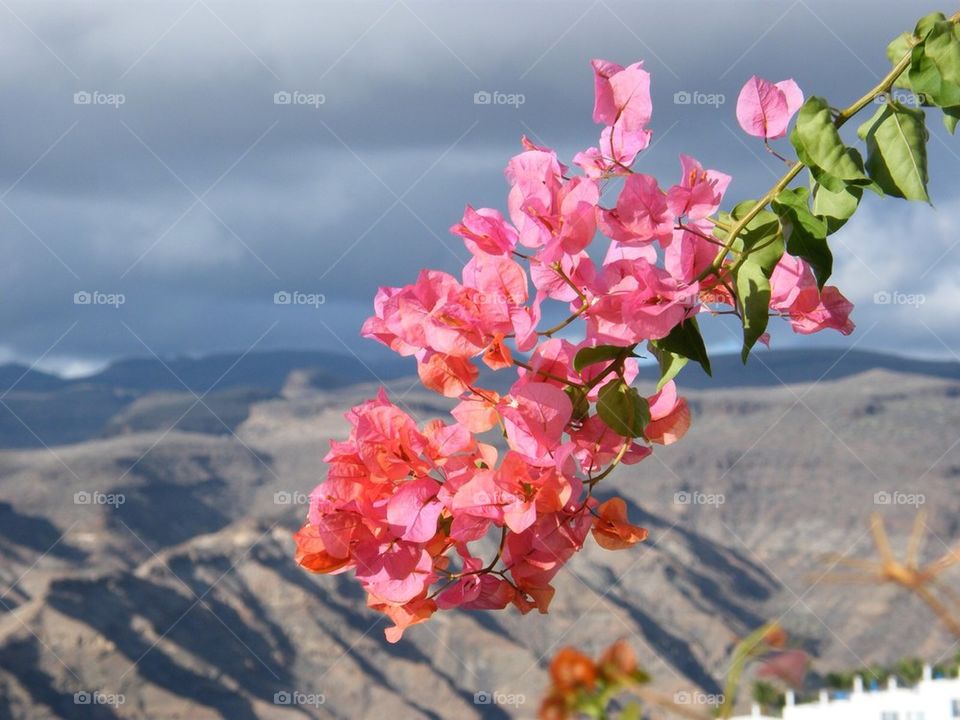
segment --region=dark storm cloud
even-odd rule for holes
[[[644,169],[669,179],[677,173],[677,153],[683,150],[735,175],[734,195],[745,198],[766,188],[779,170],[776,161],[738,132],[732,108],[740,85],[755,71],[775,80],[789,76],[840,103],[857,96],[887,69],[882,47],[921,12],[901,2],[778,2],[572,3],[514,2],[285,3],[271,7],[229,3],[11,3],[0,11],[0,69],[4,106],[0,121],[0,237],[5,262],[0,268],[0,357],[43,358],[46,366],[149,352],[168,353],[293,346],[373,351],[356,333],[377,285],[404,283],[424,265],[454,270],[466,252],[447,232],[466,204],[504,206],[503,167],[522,133],[556,147],[565,158],[593,142],[591,56],[626,62],[643,57],[653,76],[655,145],[644,155]],[[860,251],[839,254],[874,327],[863,346],[896,346],[916,321],[872,304],[871,278],[855,271],[858,256],[873,264],[870,246],[891,225],[870,208],[870,237],[852,229],[846,241]],[[957,288],[942,278],[956,230],[928,208],[910,209],[911,228],[926,228],[918,258],[940,263],[926,285],[948,299]],[[931,145],[935,183],[956,175],[957,147],[944,145],[939,129]],[[274,293],[285,290],[324,295],[320,308],[274,305]],[[123,305],[75,305],[77,291],[123,293]],[[519,107],[474,104],[475,92],[522,94]],[[884,287],[909,281],[885,260],[875,274]],[[925,320],[949,346],[959,338],[938,313]],[[941,342],[910,337],[920,352],[945,352]],[[676,104],[676,99],[725,96],[725,104]],[[277,92],[299,92],[302,104],[274,104]],[[102,93],[92,104],[74,104],[77,92]],[[713,334],[718,347],[731,341],[726,329]]]

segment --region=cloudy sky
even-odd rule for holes
[[[926,2],[832,0],[689,2],[436,1],[259,3],[213,2],[57,2],[0,0],[0,327],[0,361],[17,360],[76,374],[116,357],[292,347],[341,350],[376,358],[377,348],[357,335],[377,286],[405,284],[425,265],[456,272],[467,253],[447,231],[465,205],[504,207],[506,185],[501,172],[523,133],[568,157],[593,143],[591,57],[627,63],[642,58],[653,75],[655,141],[637,166],[669,183],[679,174],[678,153],[686,152],[735,176],[728,198],[739,200],[763,193],[782,171],[777,160],[740,132],[733,113],[737,91],[754,72],[773,80],[794,77],[805,91],[843,105],[859,96],[886,72],[885,44],[935,6]],[[775,345],[818,342],[945,358],[960,354],[960,324],[956,323],[960,146],[935,119],[930,147],[934,207],[868,199],[862,212],[835,238],[836,282],[857,304],[855,336],[803,338],[777,332]],[[320,307],[274,304],[275,292],[322,294]],[[731,328],[710,322],[709,344],[718,352],[734,347]],[[514,95],[513,104],[475,104],[482,91]],[[76,304],[76,293],[99,293],[92,304]],[[879,291],[896,293],[888,304],[873,301]]]

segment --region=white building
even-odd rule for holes
[[[960,720],[960,678],[934,678],[928,665],[924,670],[923,678],[915,687],[898,687],[896,679],[891,678],[886,689],[864,690],[862,679],[857,676],[852,692],[835,694],[832,698],[825,690],[821,691],[819,701],[802,703],[796,703],[792,692],[788,691],[783,711],[782,720]],[[754,707],[752,714],[733,720],[781,720],[761,714],[758,707]]]

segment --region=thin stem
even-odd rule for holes
[[[523,361],[514,358],[513,361],[514,365],[521,367],[538,375],[552,379],[572,387],[583,387],[579,384],[557,375],[538,369]]]

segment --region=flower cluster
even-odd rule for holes
[[[308,521],[296,535],[298,563],[320,574],[353,571],[369,595],[369,605],[394,620],[387,639],[396,641],[404,629],[446,608],[547,610],[553,595],[552,579],[591,533],[603,549],[623,549],[643,540],[647,532],[629,523],[626,502],[616,497],[600,502],[593,490],[617,465],[639,462],[651,453],[651,445],[675,443],[690,426],[690,410],[665,371],[653,396],[643,396],[631,385],[639,373],[637,348],[643,343],[662,363],[671,337],[696,330],[696,315],[743,314],[743,303],[731,281],[732,265],[722,231],[729,226],[716,216],[732,178],[682,155],[680,181],[663,188],[656,178],[630,169],[650,140],[650,76],[639,63],[625,67],[596,59],[594,120],[603,126],[598,144],[573,158],[583,174],[574,174],[552,151],[523,138],[523,151],[508,161],[506,212],[469,206],[451,232],[462,239],[471,256],[460,277],[425,269],[413,285],[380,289],[362,333],[404,356],[414,356],[423,385],[456,401],[450,424],[435,420],[421,426],[383,394],[348,413],[351,432],[345,441],[331,443],[327,479],[312,493]],[[849,333],[851,304],[832,286],[820,288],[807,261],[785,253],[771,266],[769,312],[787,318],[795,332],[808,333],[830,328]],[[802,96],[793,81],[775,85],[754,79],[738,117],[765,140],[782,135]],[[481,363],[492,370],[515,370],[515,380],[504,395],[479,385]],[[564,307],[564,320],[547,328],[542,321],[548,300]],[[619,189],[612,204],[600,201],[611,188]]]

